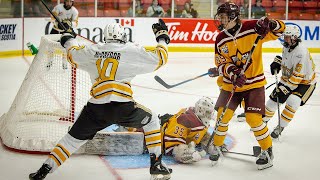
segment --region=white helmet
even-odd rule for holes
[[[209,127],[210,123],[210,120],[212,120],[214,115],[214,103],[212,99],[208,97],[202,97],[202,98],[198,100],[195,104],[195,108],[194,109],[195,113],[206,127]]]
[[[283,34],[285,36],[291,36],[291,39],[298,39],[300,37],[301,31],[300,33],[300,28],[298,26],[294,25],[287,25],[285,30]]]
[[[121,25],[117,23],[107,24],[104,30],[104,35],[106,43],[107,42],[114,42],[119,41],[123,43],[125,43],[127,42],[127,38],[124,27]]]

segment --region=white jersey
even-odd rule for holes
[[[283,48],[282,57],[282,67],[281,65],[282,71],[281,82],[287,85],[292,90],[296,88],[299,84],[307,84],[305,85],[313,84],[316,82],[315,77],[316,77],[315,70],[315,65],[308,49],[302,45],[300,41],[299,45],[289,52],[289,48]]]
[[[74,28],[78,26],[78,16],[79,14],[77,9],[73,6],[68,10],[67,11],[64,7],[64,4],[58,4],[57,7],[56,5],[52,11],[58,18],[60,22],[64,22],[62,21],[67,20],[71,22],[72,22],[72,28]],[[58,31],[63,31],[59,29],[58,26],[57,22],[56,22],[53,28],[57,30]],[[52,20],[55,21],[55,20],[52,16]]]
[[[125,44],[119,43],[107,43],[103,44],[79,45],[77,39],[71,39],[66,42],[65,46],[68,52],[68,61],[76,67],[86,71],[89,73],[93,85],[91,89],[91,94],[92,98],[88,101],[95,104],[100,104],[107,103],[112,101],[123,102],[133,101],[132,96],[133,93],[131,87],[130,81],[137,75],[153,72],[162,66],[167,63],[168,54],[167,45],[163,40],[160,40],[155,50],[149,51],[143,47],[129,42]]]

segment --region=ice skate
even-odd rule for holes
[[[43,180],[50,171],[52,168],[47,164],[43,164],[39,170],[35,173],[31,173],[29,176],[29,179],[32,180]]]
[[[208,151],[210,155],[209,158],[212,162],[211,161],[212,165],[213,166],[217,164],[220,157],[221,156],[223,156],[222,152],[223,150],[223,146],[210,146]]]
[[[242,122],[246,120],[244,111],[243,113],[242,113],[238,115],[237,116],[237,120],[240,122]]]
[[[272,161],[274,157],[272,151],[272,147],[271,147],[266,150],[262,151],[260,155],[259,155],[257,160],[256,162],[258,169],[258,170],[262,170],[273,166],[273,162]]]
[[[167,180],[171,178],[172,169],[168,168],[161,160],[162,159],[162,155],[160,155],[157,159],[155,154],[150,154],[150,163],[151,161],[150,172],[151,176],[150,180]]]
[[[271,137],[275,139],[278,138],[281,133],[284,129],[284,127],[280,127],[278,124],[274,129],[272,133],[271,132]]]

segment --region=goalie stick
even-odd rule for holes
[[[207,145],[206,150],[208,152],[209,147],[212,142],[214,136],[218,126],[220,122],[224,116],[228,108],[232,98],[235,92],[237,86],[233,86],[233,88],[228,98],[226,105],[225,105],[221,114],[217,120],[215,126],[214,130],[210,137]],[[248,65],[254,50],[262,36],[258,35],[253,45],[247,58],[247,60],[241,72],[242,75],[246,69]]]
[[[194,80],[213,73],[209,72],[208,72],[203,74],[202,74],[192,78],[186,80],[178,83],[176,84],[170,85],[165,82],[162,78],[156,75],[154,78],[155,80],[163,86],[168,89],[181,85]]]

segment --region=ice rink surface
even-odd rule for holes
[[[306,105],[298,109],[294,119],[284,131],[279,140],[273,140],[273,147],[275,158],[273,167],[262,171],[257,170],[254,157],[250,157],[235,155],[226,155],[218,165],[213,167],[208,159],[189,165],[178,164],[170,166],[173,170],[172,179],[177,180],[213,179],[234,180],[267,180],[271,179],[278,180],[288,179],[292,180],[311,179],[319,179],[320,159],[319,152],[320,142],[319,122],[320,92],[318,87]],[[193,106],[196,101],[203,96],[209,96],[216,99],[219,92],[215,78],[204,77],[171,89],[165,89],[152,78],[157,75],[164,79],[168,84],[174,84],[207,72],[208,68],[214,67],[213,53],[170,53],[168,65],[154,73],[137,76],[132,82],[135,100],[160,114],[169,113],[176,113],[180,108]],[[114,169],[105,161],[101,157],[93,155],[74,155],[55,172],[47,176],[47,180],[86,180],[90,179],[95,180],[142,180],[150,178],[148,168],[130,169]],[[0,115],[8,111],[25,76],[33,57],[1,58],[0,61]],[[7,150],[4,146],[0,146],[0,180],[21,180],[28,179],[28,174],[37,170],[46,158],[46,155],[35,155],[18,153]],[[235,117],[229,124],[229,134],[235,138],[234,146],[231,151],[247,153],[252,153],[252,146],[257,145],[253,135],[248,126],[245,122],[238,122]],[[276,54],[263,53],[265,75],[269,85],[276,80],[269,72],[269,66]],[[320,54],[312,54],[316,66],[317,76],[320,71]],[[277,123],[277,115],[268,124],[271,131]],[[266,91],[267,97],[274,87]],[[241,113],[242,109],[238,108],[237,114]]]

